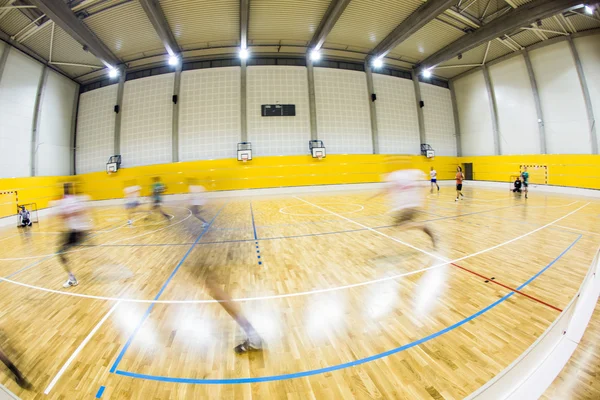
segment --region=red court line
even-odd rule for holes
[[[452,265],[465,271],[477,276],[490,282],[494,283],[507,289],[513,292],[517,293],[526,297],[541,304],[545,305],[561,313],[563,310],[525,293],[496,281],[486,277],[474,271],[468,269],[459,265],[454,263],[449,263]]]

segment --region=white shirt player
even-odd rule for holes
[[[203,186],[199,185],[190,185],[189,187],[190,199],[191,205],[198,206],[204,206],[206,203],[205,194],[206,190]]]
[[[139,195],[140,197],[141,187],[137,185],[133,185],[135,186],[130,186],[125,188],[124,190],[125,202],[127,204],[134,204],[138,203]]]
[[[431,170],[430,173],[430,177],[432,180],[437,179],[437,171],[435,170]]]
[[[420,183],[424,177],[422,171],[418,170],[398,170],[387,175],[386,179],[388,186],[390,199],[393,204],[393,211],[394,211],[406,208],[413,208],[422,206],[423,200],[423,191]]]
[[[55,203],[59,213],[65,218],[65,222],[69,230],[74,231],[89,231],[92,227],[89,218],[86,213],[87,206],[86,204],[90,197],[83,195],[68,195]]]

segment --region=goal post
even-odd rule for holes
[[[15,208],[17,204],[17,191],[4,191],[0,193],[0,218],[8,217],[15,215]]]

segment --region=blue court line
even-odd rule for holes
[[[464,319],[452,325],[432,334],[402,346],[371,356],[349,362],[328,367],[294,373],[250,378],[212,379],[180,378],[141,374],[120,370],[116,371],[116,374],[133,378],[144,379],[165,382],[193,384],[241,384],[276,381],[305,377],[330,372],[360,365],[392,355],[419,345],[453,330],[480,316],[513,296],[516,292],[511,292],[479,311]],[[524,283],[516,289],[521,290],[553,265],[576,244],[582,235],[578,235],[580,236],[573,242],[558,256],[544,268]]]
[[[105,388],[105,386],[101,386],[98,391],[96,395],[97,400],[98,399],[101,398],[104,392]]]
[[[261,254],[260,252],[258,239],[253,209],[252,205],[252,201],[250,201],[250,207],[252,222],[253,232],[254,236],[256,253],[259,267],[261,264],[262,266]]]
[[[200,234],[192,245],[184,255],[165,282],[153,300],[158,300],[170,282],[189,255],[195,246],[210,228],[216,219],[227,204],[226,202],[219,210],[208,225]],[[111,374],[115,372],[118,365],[121,361],[126,351],[131,344],[137,333],[150,314],[156,303],[152,303],[148,308],[118,356],[110,370]]]

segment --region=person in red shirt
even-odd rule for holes
[[[456,186],[457,198],[454,200],[456,201],[460,200],[459,199],[459,195],[462,199],[464,196],[462,193],[462,183],[464,179],[464,175],[460,166],[457,167],[457,172],[455,177],[456,181]]]

